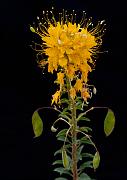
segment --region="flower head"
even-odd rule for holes
[[[75,86],[70,88],[70,94],[74,97],[76,96],[75,92],[81,92],[83,99],[86,100],[89,96],[88,92],[83,89],[83,85],[88,83],[88,73],[92,71],[95,64],[95,59],[99,48],[102,43],[102,40],[104,25],[101,20],[98,24],[93,28],[91,19],[86,19],[84,10],[82,19],[79,23],[75,21],[75,15],[74,11],[69,15],[63,9],[63,13],[59,13],[59,20],[57,21],[54,16],[51,10],[49,14],[43,10],[43,17],[41,22],[38,17],[39,23],[37,28],[31,27],[32,32],[36,33],[41,37],[42,43],[40,46],[42,49],[38,51],[42,56],[47,56],[46,61],[44,58],[45,64],[42,59],[39,65],[48,65],[48,72],[52,73],[57,72],[57,78],[56,82],[60,85],[60,90],[62,93],[62,88],[64,85],[64,77],[70,78],[70,81],[76,80]],[[55,95],[53,95],[53,102],[57,103],[60,96],[60,92],[58,90]]]

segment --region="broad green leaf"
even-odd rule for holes
[[[40,117],[38,112],[36,111],[35,111],[32,116],[32,121],[33,129],[35,136],[35,137],[39,137],[42,133],[43,129],[43,123],[41,118]]]
[[[93,161],[93,166],[94,170],[98,168],[100,163],[100,156],[98,151],[97,151],[94,156]]]
[[[82,170],[86,168],[93,168],[92,163],[92,161],[86,161],[88,162],[84,162],[83,165],[82,163],[79,169]]]
[[[61,164],[62,164],[62,160],[56,160],[55,163],[54,161],[52,165]]]
[[[79,180],[91,180],[91,179],[86,173],[82,173],[79,178]]]
[[[69,167],[69,160],[65,149],[63,147],[62,152],[62,157],[63,165],[67,170]]]
[[[106,117],[104,121],[104,131],[107,137],[108,136],[112,133],[112,132],[114,128],[115,124],[115,117],[113,111],[110,109],[109,108],[106,116]]]

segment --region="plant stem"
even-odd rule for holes
[[[72,120],[71,118],[72,122],[71,120],[72,129],[71,134],[72,132],[72,168],[73,180],[78,180],[78,176],[77,161],[77,127],[76,112],[76,103],[74,99],[70,96],[71,82],[69,78],[67,76],[66,78],[67,87],[68,93],[68,97],[70,101],[71,116]]]
[[[71,108],[72,114],[72,166],[73,180],[78,180],[78,176],[77,165],[77,130],[76,132],[77,128],[76,113],[75,101],[73,99],[72,102],[72,110]]]

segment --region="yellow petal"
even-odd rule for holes
[[[58,74],[57,72],[57,83],[59,83],[61,85],[65,84],[64,83],[64,73],[59,72]]]
[[[55,102],[57,104],[60,99],[60,89],[59,91],[55,91],[57,92],[53,95],[51,96],[53,97],[51,105]]]
[[[74,87],[76,91],[81,91],[82,89],[82,80],[81,79],[77,79],[76,83],[75,83]]]

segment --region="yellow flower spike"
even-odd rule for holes
[[[76,83],[75,83],[74,87],[77,92],[80,91],[81,93],[83,84],[81,79],[77,79]]]
[[[51,105],[54,104],[54,101],[56,105],[59,101],[60,99],[60,89],[59,91],[55,91],[57,92],[53,95],[51,96],[53,97]]]
[[[89,97],[89,93],[85,90],[82,91],[82,83],[87,83],[88,79],[88,73],[92,71],[95,65],[95,58],[102,43],[102,37],[104,33],[104,26],[103,21],[99,22],[95,27],[90,27],[91,21],[90,19],[87,20],[83,11],[83,15],[80,23],[76,22],[75,17],[76,17],[74,11],[69,15],[67,11],[63,13],[59,13],[59,19],[57,22],[53,14],[53,10],[46,14],[44,10],[43,16],[40,20],[38,17],[39,23],[37,28],[30,27],[31,31],[39,35],[42,41],[42,44],[40,44],[39,57],[47,57],[47,61],[44,63],[39,63],[43,66],[47,64],[48,68],[48,72],[53,73],[57,72],[57,80],[60,85],[60,91],[57,91],[53,96],[52,103],[57,103],[59,99],[60,95],[61,87],[64,82],[62,75],[58,73],[63,69],[64,75],[69,78],[70,81],[77,79],[77,74],[79,71],[81,75],[81,79],[77,80],[75,85],[70,91],[70,93],[74,99],[77,91],[81,91],[82,96],[85,100]]]
[[[70,97],[73,99],[75,99],[76,95],[75,87],[74,89],[73,87],[71,88],[69,94],[70,92]]]

